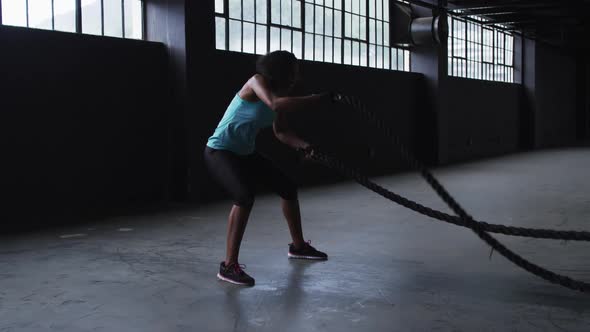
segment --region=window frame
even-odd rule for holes
[[[371,42],[369,37],[371,19],[385,27],[391,25],[389,14],[384,11],[390,7],[382,4],[387,0],[351,0],[358,2],[359,7],[357,12],[353,13],[355,7],[351,6],[350,11],[347,5],[350,0],[316,1],[312,0],[292,0],[291,7],[297,1],[299,5],[300,22],[298,28],[294,24],[288,25],[277,23],[272,16],[273,9],[278,11],[282,17],[282,8],[276,9],[272,4],[282,6],[283,0],[265,0],[267,13],[265,22],[258,21],[256,17],[258,1],[254,0],[254,22],[244,20],[244,0],[239,0],[240,18],[230,16],[230,0],[218,0],[213,13],[215,24],[215,49],[221,51],[239,52],[253,54],[264,54],[276,48],[271,47],[273,30],[278,28],[279,34],[278,49],[283,49],[283,32],[289,29],[291,34],[290,47],[291,52],[296,53],[294,45],[294,33],[301,35],[299,59],[305,60],[358,66],[379,69],[405,71],[409,72],[411,59],[409,47],[401,47],[392,45],[389,37],[386,43],[384,36],[390,35],[382,29],[379,43],[377,39]],[[245,22],[255,24],[255,31],[253,52],[245,51],[243,28]],[[347,35],[346,14],[359,16],[359,34],[364,29],[364,36]],[[230,32],[230,21],[236,21],[241,23],[240,47],[231,47],[232,34]],[[258,52],[257,24],[265,26],[267,34],[266,39],[266,52]],[[369,10],[369,2],[381,1],[381,18],[371,16]],[[376,61],[372,66],[370,50],[373,45],[376,49],[381,48],[384,54],[381,58],[381,65]],[[316,31],[317,22],[315,18],[319,7],[323,13],[322,23],[323,27],[321,32]],[[326,10],[332,11],[332,16],[330,33],[325,32],[327,27]],[[322,41],[321,58],[317,57],[316,42],[319,37]],[[358,43],[358,65],[351,54],[354,50],[353,43]],[[345,62],[346,47],[345,42],[350,42],[350,62]],[[310,26],[308,20],[308,9],[313,9],[313,21]],[[334,31],[339,17],[340,28],[338,32]],[[329,42],[332,51],[327,51],[326,46]],[[363,17],[365,22],[364,27],[360,27]],[[296,11],[291,10],[292,20]],[[366,54],[362,58],[363,46]],[[223,26],[223,33],[217,30]],[[373,57],[377,58],[376,51]],[[359,10],[363,7],[364,11]],[[219,20],[223,20],[223,24]]]
[[[74,17],[75,15],[75,31],[71,31],[71,33],[77,33],[84,34],[83,30],[82,15],[82,0],[74,0],[75,4]],[[138,40],[145,40],[146,34],[146,6],[144,0],[140,0],[141,6],[141,36]],[[132,39],[126,36],[125,15],[125,2],[130,0],[121,0],[121,13],[122,17],[121,22],[121,37],[114,37],[115,38]],[[55,30],[55,0],[51,0],[51,29],[43,29],[50,31],[61,31],[59,30]],[[100,36],[105,36],[104,9],[104,0],[100,0],[101,16],[101,32]],[[35,28],[30,26],[30,18],[29,20],[30,11],[29,0],[25,0],[26,25],[20,27],[29,28]],[[4,25],[3,21],[2,2],[4,0],[0,0],[0,25]],[[106,36],[107,37],[111,37],[113,36]]]
[[[485,19],[475,16],[459,17],[448,15],[449,25],[448,48],[447,52],[448,64],[447,75],[453,77],[491,81],[507,83],[515,83],[514,76],[515,68],[514,53],[515,42],[514,35],[498,27],[485,25]],[[464,38],[457,37],[455,26],[456,22],[465,23],[465,28],[463,32]],[[465,54],[462,56],[455,55],[456,45],[463,44]],[[472,60],[469,55],[472,51],[479,52],[479,60]],[[479,30],[477,38],[473,38],[470,32],[471,26]],[[504,40],[501,48],[498,44],[500,37]],[[511,39],[512,45],[508,46],[508,39]],[[487,37],[486,33],[491,33],[491,38]],[[507,62],[509,53],[511,57],[509,63]],[[475,73],[469,69],[469,65],[473,69]],[[501,53],[502,62],[499,61]],[[471,47],[474,44],[477,48]],[[464,74],[462,69],[465,69]]]

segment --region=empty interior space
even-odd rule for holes
[[[0,217],[0,331],[588,331],[590,326],[590,112],[589,1],[369,0],[0,0],[0,189],[3,199]]]

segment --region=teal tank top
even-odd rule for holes
[[[277,114],[262,101],[252,102],[242,99],[237,93],[226,110],[213,134],[208,140],[207,145],[214,149],[228,150],[240,155],[247,155],[255,152],[255,143],[256,137],[260,129],[271,126]]]

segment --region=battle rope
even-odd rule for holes
[[[414,158],[400,141],[388,128],[371,113],[369,113],[362,103],[358,99],[346,96],[338,96],[337,101],[351,106],[365,117],[369,122],[377,127],[382,133],[386,135],[399,150],[405,160],[413,167],[417,168],[430,185],[450,208],[457,214],[459,218],[431,209],[405,198],[382,187],[373,182],[356,170],[346,166],[341,162],[333,158],[316,147],[311,147],[303,152],[315,160],[352,178],[365,187],[390,200],[419,213],[444,221],[469,228],[496,251],[516,265],[533,274],[550,282],[575,290],[586,292],[590,291],[590,284],[585,282],[575,280],[555,273],[530,262],[510,250],[486,232],[485,223],[475,221],[450,195],[426,167]],[[504,234],[517,235],[509,227],[503,226]],[[524,229],[533,233],[540,230]],[[496,227],[502,225],[491,225]]]
[[[398,137],[393,134],[391,128],[385,126],[384,122],[380,120],[361,103],[357,98],[341,95],[335,95],[334,100],[352,107],[356,111],[370,124],[379,130],[390,142],[394,146],[398,149],[403,159],[412,167],[420,172],[422,176],[445,202],[452,208],[451,205],[459,206],[458,204],[450,195],[426,167],[412,155]],[[481,221],[477,221],[485,231],[493,233],[498,233],[506,235],[545,239],[573,240],[574,241],[590,241],[590,232],[584,231],[572,231],[528,228],[509,226],[497,224],[491,224]],[[431,211],[431,217],[449,222],[456,225],[465,226],[466,224],[461,218],[438,211],[423,207],[423,211]],[[453,209],[454,213],[459,213]]]

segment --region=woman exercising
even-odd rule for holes
[[[286,114],[318,105],[332,95],[327,94],[298,97],[289,96],[299,78],[299,68],[296,57],[292,53],[284,51],[275,51],[259,58],[256,65],[256,74],[247,81],[231,102],[213,134],[208,140],[204,153],[205,162],[210,172],[219,184],[229,193],[233,200],[233,205],[229,215],[225,261],[221,262],[217,278],[234,284],[254,286],[255,280],[243,271],[244,266],[238,263],[239,250],[242,239],[255,198],[256,184],[261,183],[267,186],[281,197],[282,210],[287,222],[293,242],[289,244],[288,257],[293,258],[321,260],[327,259],[327,255],[317,250],[304,240],[296,186],[278,167],[255,151],[255,140],[259,130],[272,125],[275,136],[282,142],[300,151],[304,151],[307,159],[312,152],[309,144],[294,134],[286,121]]]

